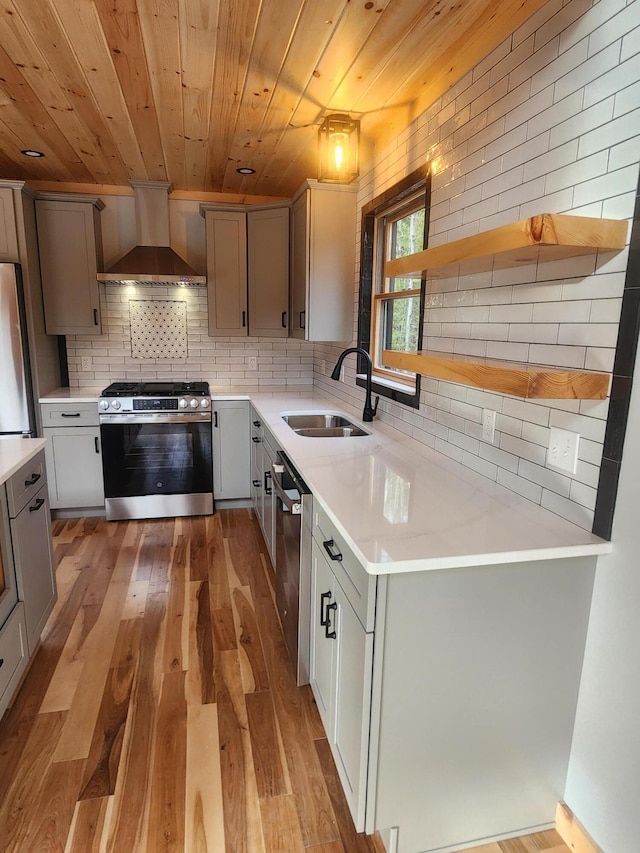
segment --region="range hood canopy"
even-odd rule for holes
[[[135,200],[136,229],[138,245],[113,264],[106,272],[98,274],[97,280],[116,283],[129,282],[189,284],[193,285],[206,283],[206,276],[197,274],[170,246],[169,215],[169,194],[173,185],[167,182],[132,181],[130,183],[134,190]]]

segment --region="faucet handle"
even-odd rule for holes
[[[372,414],[375,416],[377,414],[378,406],[380,399],[378,395],[375,400],[375,403],[372,410]]]

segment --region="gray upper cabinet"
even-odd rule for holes
[[[246,215],[244,210],[212,209],[205,209],[207,252],[207,276],[209,331],[210,336],[234,336],[247,335],[247,280]]]
[[[323,184],[309,179],[294,197],[291,214],[291,336],[309,341],[351,341],[353,337],[353,314],[355,284],[356,216],[357,186]]]
[[[289,205],[250,206],[215,206],[201,205],[201,211],[206,218],[209,331],[210,336],[245,336],[288,337],[289,280]]]
[[[19,258],[17,233],[14,206],[13,193],[12,189],[8,187],[0,187],[0,262],[18,262]]]
[[[248,258],[249,324],[249,334],[253,336],[288,337],[289,285],[289,207],[278,207],[247,211]]]
[[[80,334],[101,334],[99,288],[96,276],[102,268],[102,247],[99,212],[105,206],[99,198],[65,197],[63,201],[57,194],[42,195],[36,201],[36,213],[46,328],[47,333],[53,335]]]

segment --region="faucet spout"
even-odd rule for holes
[[[372,360],[370,354],[364,349],[360,347],[351,347],[346,349],[341,353],[335,366],[331,374],[331,379],[337,381],[340,379],[340,375],[342,364],[346,356],[352,353],[359,354],[365,359],[366,365],[366,393],[365,402],[362,419],[366,422],[372,422],[376,414],[380,397],[376,398],[375,404],[372,403]]]

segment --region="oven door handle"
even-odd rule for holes
[[[165,424],[180,423],[184,424],[193,423],[202,423],[211,422],[211,413],[190,413],[172,414],[168,413],[146,414],[131,413],[133,414],[106,414],[100,415],[100,424]]]
[[[302,514],[302,505],[300,500],[292,499],[285,491],[282,487],[278,477],[279,472],[281,474],[284,466],[272,464],[272,483],[276,491],[278,496],[282,502],[293,515],[298,515]]]

